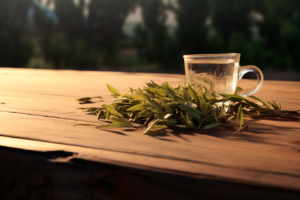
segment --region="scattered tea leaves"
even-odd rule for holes
[[[186,83],[182,84],[177,87],[172,87],[169,83],[157,84],[151,81],[142,89],[136,89],[128,88],[131,89],[121,95],[115,88],[107,84],[109,90],[115,98],[109,105],[104,104],[100,107],[95,107],[87,108],[86,112],[97,116],[98,120],[105,119],[109,119],[112,124],[96,126],[97,128],[122,127],[136,127],[131,123],[136,123],[143,124],[147,127],[143,134],[151,134],[158,133],[163,129],[169,128],[194,129],[210,129],[221,125],[227,127],[235,117],[237,119],[241,128],[236,133],[244,132],[248,128],[244,120],[244,114],[248,114],[257,116],[261,115],[268,116],[276,116],[281,115],[285,112],[281,110],[281,104],[274,101],[266,103],[254,95],[248,97],[256,101],[256,103],[236,94],[243,89],[237,86],[235,94],[219,94],[218,97],[214,91],[214,83],[206,81],[210,86],[209,90],[204,86],[196,87]],[[89,102],[93,97],[85,97],[76,100],[80,102]]]

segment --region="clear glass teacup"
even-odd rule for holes
[[[240,54],[236,53],[227,53],[225,54],[206,54],[184,55],[185,69],[186,77],[188,82],[192,85],[196,91],[200,89],[204,92],[213,97],[218,98],[220,94],[234,94],[237,86],[237,82],[248,72],[254,72],[257,76],[257,80],[255,84],[252,88],[243,90],[242,96],[248,96],[253,94],[257,92],[261,87],[263,83],[263,75],[261,71],[258,67],[251,65],[244,66],[240,66],[239,62],[240,60]]]

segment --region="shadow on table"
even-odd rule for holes
[[[204,135],[208,136],[221,138],[225,140],[245,141],[246,142],[265,144],[284,146],[292,144],[298,147],[300,143],[300,137],[294,134],[288,134],[291,133],[300,133],[300,124],[292,122],[300,122],[299,119],[300,115],[298,114],[291,115],[280,117],[260,117],[256,119],[249,118],[245,120],[249,127],[248,130],[241,133],[235,134],[235,131],[240,128],[238,122],[233,122],[231,126],[228,128],[221,126],[208,130],[188,130],[180,129],[172,130],[170,129],[164,130],[157,134],[150,136],[159,140],[170,142],[178,142],[172,138],[175,138],[169,136],[174,136],[186,142],[192,142],[190,136],[197,135]],[[282,124],[278,125],[279,122],[287,122]],[[281,141],[280,143],[277,141]]]

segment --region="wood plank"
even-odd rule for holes
[[[270,199],[274,200],[285,199],[289,199],[294,200],[299,199],[300,192],[267,187],[254,186],[202,177],[193,177],[189,176],[144,169],[140,167],[131,167],[113,163],[93,162],[78,158],[73,158],[72,153],[66,152],[40,152],[0,147],[0,157],[3,162],[0,166],[0,174],[1,178],[0,187],[0,199],[12,200],[15,199],[30,199],[34,200],[45,199],[84,199],[147,199],[197,199],[201,198],[210,199],[221,199],[225,198],[236,199]]]
[[[254,120],[250,119],[246,120],[250,127],[248,131],[236,136],[232,131],[222,128],[198,132],[176,132],[168,131],[156,136],[142,136],[142,130],[99,130],[92,127],[82,126],[72,126],[81,123],[100,123],[92,116],[88,116],[76,109],[79,105],[73,100],[77,97],[103,95],[103,102],[97,102],[91,106],[107,103],[112,99],[104,83],[109,83],[122,92],[126,91],[128,87],[137,87],[146,81],[153,80],[159,83],[165,81],[175,85],[183,82],[185,78],[183,75],[101,72],[54,71],[50,70],[25,70],[4,68],[0,70],[0,103],[5,102],[0,105],[0,135],[5,136],[24,138],[41,141],[85,147],[126,153],[134,155],[168,159],[178,162],[186,162],[233,169],[255,172],[265,172],[267,177],[273,174],[298,178],[300,174],[300,149],[299,120],[288,118],[272,120],[264,119]],[[284,109],[296,110],[300,109],[300,82],[295,82],[266,81],[258,96],[265,100],[273,99],[282,103]],[[246,80],[241,83],[245,88],[254,81]],[[187,166],[186,172],[193,173]],[[270,179],[276,183],[279,179]],[[300,184],[295,184],[298,191]]]
[[[4,137],[0,137],[1,142],[0,151],[2,147],[8,147],[17,149],[21,149],[33,151],[32,153],[40,155],[43,151],[46,157],[47,153],[55,155],[49,156],[49,161],[54,162],[69,162],[73,159],[78,159],[96,162],[107,163],[146,169],[153,171],[158,171],[171,174],[177,174],[197,178],[202,178],[214,180],[227,181],[251,185],[294,190],[299,191],[299,177],[288,176],[280,174],[269,173],[218,166],[207,164],[184,161],[142,155],[111,151],[74,146],[61,144],[29,140],[16,138]],[[61,151],[62,153],[62,158],[59,157]]]
[[[143,155],[166,158],[231,167],[291,175],[300,175],[300,171],[299,144],[294,144],[290,141],[300,141],[300,135],[293,132],[293,129],[287,131],[283,130],[281,134],[274,134],[267,129],[268,124],[264,124],[259,120],[255,120],[248,122],[251,128],[247,133],[236,135],[232,131],[225,129],[213,132],[209,130],[203,131],[199,133],[191,132],[168,132],[155,136],[146,136],[142,134],[143,130],[123,129],[118,129],[100,130],[93,127],[79,126],[74,126],[79,123],[76,121],[53,118],[47,118],[38,116],[1,112],[1,126],[0,135],[5,136],[12,136],[37,140],[42,141],[50,141],[56,143],[73,145]],[[297,126],[296,122],[277,122],[279,127]],[[251,133],[251,129],[255,129],[259,126],[261,133]],[[268,123],[268,120],[263,123]]]

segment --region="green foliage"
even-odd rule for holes
[[[176,16],[178,24],[177,34],[181,45],[183,54],[191,54],[204,53],[209,51],[209,46],[206,39],[208,34],[208,27],[205,23],[209,15],[210,9],[209,0],[200,0],[202,1],[194,0],[178,0],[178,8],[175,9]]]
[[[33,42],[30,38],[23,36],[24,23],[25,23],[27,12],[32,2],[31,0],[1,0],[0,3],[0,66],[13,67],[23,67],[27,65],[34,52]]]
[[[174,68],[178,68],[178,64],[181,60],[181,56],[179,48],[179,44],[177,40],[174,36],[168,34],[166,23],[166,13],[168,9],[167,5],[161,0],[139,0],[138,5],[142,8],[142,12],[143,24],[136,25],[135,32],[134,43],[138,50],[140,56],[147,59],[151,63],[157,63],[161,64],[161,68],[168,69]]]
[[[281,70],[292,70],[300,72],[298,57],[300,50],[300,0],[249,0],[245,1],[237,0],[177,0],[175,5],[173,1],[157,0],[90,0],[88,4],[85,0],[74,1],[70,0],[0,0],[0,66],[16,66],[21,67],[26,66],[32,57],[43,58],[55,68],[98,69],[100,65],[128,67],[135,66],[142,68],[150,64],[164,70],[183,70],[183,63],[182,54],[238,52],[242,54],[241,65],[254,64],[262,69]],[[133,10],[140,5],[143,22],[135,27],[133,38],[125,36],[122,32],[124,22],[129,13]],[[169,28],[166,24],[167,18],[167,12],[174,12],[178,26],[173,33],[168,32]],[[28,12],[30,8],[34,10],[33,15],[33,25],[35,31],[28,33]],[[46,6],[54,5],[54,11],[57,21],[48,16],[45,6],[41,6],[41,2],[46,2]],[[138,56],[132,54],[118,55],[120,48],[138,49]],[[40,51],[34,51],[33,41],[39,45]]]
[[[122,35],[122,27],[126,17],[130,11],[132,11],[135,7],[135,0],[123,0],[118,2],[109,0],[91,0],[88,6],[89,14],[87,24],[87,29],[86,33],[87,39],[92,45],[96,46],[100,46],[108,52],[108,54],[115,54],[116,49],[116,45],[118,41]]]
[[[94,69],[98,64],[98,58],[102,54],[101,50],[94,49],[90,48],[90,47],[86,41],[81,39],[75,39],[70,42],[64,36],[54,35],[45,35],[42,42],[42,47],[45,58],[48,62],[51,62],[56,69],[66,68],[81,69]]]

